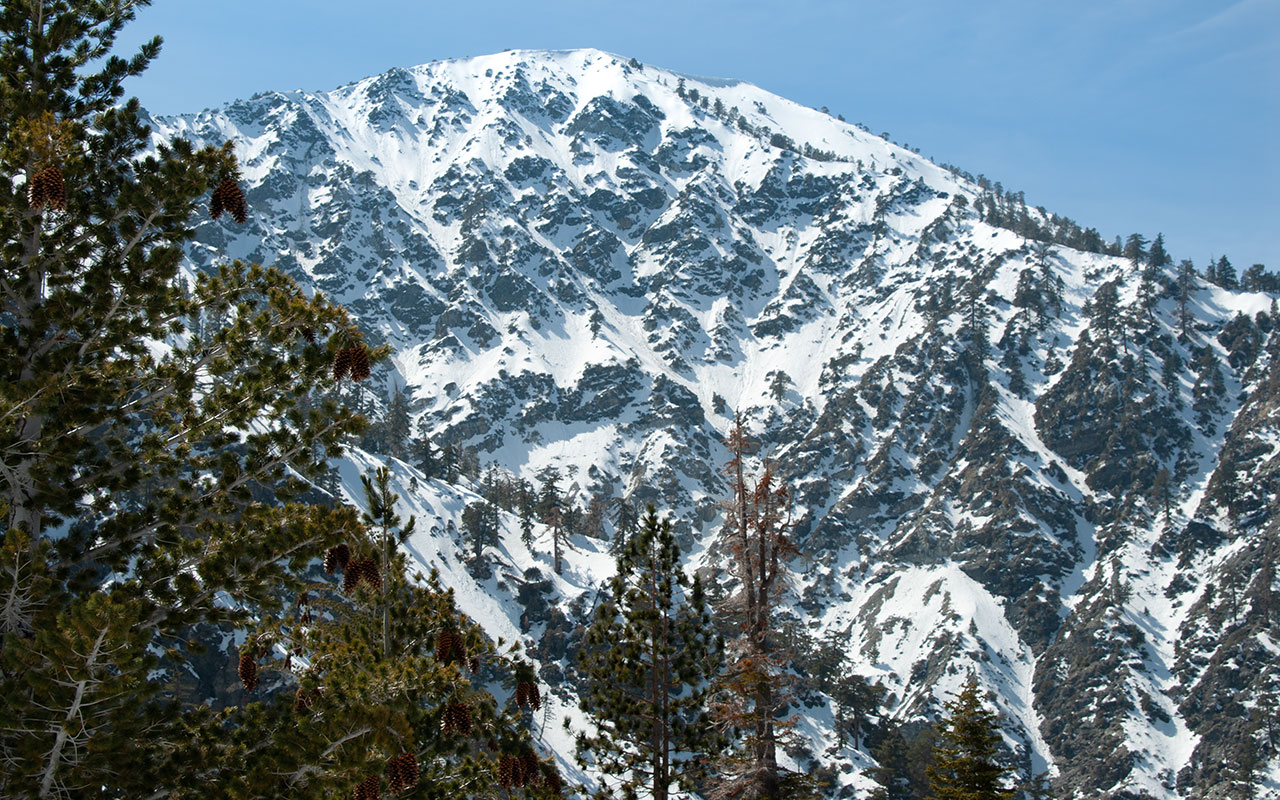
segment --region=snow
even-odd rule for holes
[[[683,75],[596,50],[516,51],[433,63],[355,82],[330,92],[270,94],[248,102],[272,111],[269,121],[227,110],[161,121],[165,133],[233,139],[250,186],[283,169],[299,169],[294,219],[281,226],[306,240],[287,251],[313,280],[332,243],[316,231],[315,219],[352,213],[339,168],[369,179],[433,254],[429,265],[394,252],[369,259],[374,277],[325,290],[343,303],[371,302],[376,327],[394,346],[395,381],[410,387],[415,413],[439,429],[476,411],[486,387],[509,385],[524,375],[547,376],[561,393],[576,388],[590,365],[634,365],[642,387],[618,419],[571,422],[544,418],[523,435],[508,429],[501,446],[483,456],[530,480],[550,465],[585,490],[593,467],[619,478],[623,492],[635,487],[645,467],[684,458],[698,435],[713,443],[706,463],[718,468],[715,442],[739,410],[757,435],[777,433],[771,376],[784,370],[793,382],[782,407],[823,413],[832,395],[821,384],[824,367],[836,357],[848,362],[836,384],[845,391],[915,342],[936,335],[957,351],[958,313],[932,324],[918,308],[922,296],[947,274],[964,283],[959,256],[1004,260],[987,289],[1004,299],[987,307],[994,342],[1020,309],[1010,306],[1021,270],[1032,265],[1027,240],[964,216],[944,257],[924,254],[921,233],[947,212],[955,194],[974,198],[979,190],[924,159],[826,115],[739,81]],[[868,520],[836,557],[863,563],[857,571],[840,562],[814,631],[851,634],[850,667],[881,680],[898,694],[892,713],[903,719],[935,711],[974,668],[1028,747],[1036,771],[1055,764],[1031,696],[1036,658],[1007,620],[1005,602],[953,564],[871,564],[877,553],[917,531],[912,525]],[[359,476],[386,462],[392,469],[403,515],[419,518],[406,550],[423,572],[436,568],[462,608],[494,637],[531,647],[537,631],[520,631],[520,610],[500,576],[538,567],[564,604],[593,592],[614,570],[601,542],[577,540],[565,557],[564,575],[552,575],[546,532],[539,527],[532,552],[520,541],[518,520],[503,513],[496,577],[478,582],[466,570],[446,529],[477,496],[467,488],[425,479],[411,466],[355,449],[341,464],[344,493],[353,504],[362,502]],[[619,192],[634,154],[589,143],[575,154],[565,125],[503,104],[519,72],[536,93],[543,84],[569,98],[569,119],[600,96],[626,103],[641,93],[661,112],[655,142],[687,128],[704,129],[712,139],[691,149],[709,164],[701,170],[635,169],[668,205],[625,231],[601,212],[577,224],[540,227],[520,215],[562,196],[575,209],[597,188]],[[1166,726],[1135,717],[1124,722],[1128,740],[1145,754],[1130,785],[1166,798],[1162,774],[1185,766],[1196,743],[1171,700],[1179,630],[1223,551],[1207,556],[1191,576],[1192,588],[1170,599],[1163,593],[1176,573],[1186,575],[1169,557],[1153,558],[1159,529],[1136,531],[1118,556],[1133,591],[1119,613],[1146,634],[1145,672],[1126,679],[1126,691],[1147,693],[1174,721]],[[510,208],[490,209],[467,235],[528,245],[533,263],[510,265],[542,291],[552,307],[535,328],[534,310],[498,312],[481,288],[489,276],[457,259],[467,223],[434,207],[449,170],[511,194]],[[1089,321],[1081,309],[1104,279],[1122,277],[1122,300],[1132,302],[1137,288],[1127,261],[1053,247],[1050,264],[1064,282],[1063,307],[1025,357],[1028,383],[1037,397],[1062,377],[1039,371],[1052,347],[1064,362]],[[1027,484],[1064,498],[1078,510],[1099,499],[1079,471],[1040,439],[1033,402],[1012,393],[994,357],[985,364],[998,394],[994,420],[1027,451],[1005,466],[1026,466]],[[440,305],[472,306],[497,333],[496,344],[483,348],[458,331],[462,350],[440,350],[382,306],[388,292],[412,284]],[[771,181],[806,177],[833,179],[844,205],[827,221],[788,207],[750,227],[729,213],[737,200]],[[616,232],[624,253],[611,256],[626,285],[662,278],[667,285],[647,296],[627,296],[616,285],[574,273],[571,286],[585,299],[562,299],[553,286],[581,232],[590,227]],[[643,388],[658,375],[694,393],[706,420],[698,431],[648,430]],[[706,198],[722,224],[698,229],[710,246],[694,256],[674,256],[642,238],[652,225],[688,219],[681,195]],[[1079,556],[1064,576],[1041,576],[1061,593],[1063,618],[1089,598],[1089,581],[1099,570],[1095,526],[1079,512],[1073,518]],[[698,283],[696,258],[728,258],[739,246],[759,257],[763,288],[732,295]],[[749,124],[837,154],[834,161],[818,161],[772,147],[768,137],[745,133],[675,94],[682,78],[686,89],[738,110]],[[1197,319],[1210,325],[1271,308],[1273,297],[1199,285],[1192,300]],[[1177,502],[1176,520],[1197,515],[1227,426],[1195,433],[1193,478]],[[913,469],[921,459],[905,450],[896,419],[887,433],[849,423],[838,432]],[[845,275],[810,267],[808,257],[831,230],[850,232]],[[844,469],[852,473],[813,514],[822,518],[865,486],[867,465],[822,463],[822,478]],[[663,346],[676,332],[647,316],[658,304],[690,315],[695,343],[672,351]],[[516,158],[539,157],[554,164],[555,178],[519,187],[502,177]],[[987,520],[950,496],[928,495],[939,529]],[[354,253],[390,225],[357,216],[344,232]],[[706,564],[717,521],[699,519],[688,559]],[[918,685],[917,666],[949,652],[961,654],[931,687]],[[976,416],[975,395],[969,391],[949,445],[956,454]],[[573,747],[557,723],[538,730],[563,761]],[[796,323],[780,335],[754,335],[752,329],[781,311]],[[548,698],[548,715],[582,721],[571,698]],[[829,720],[819,712],[804,723],[814,740],[832,742]],[[260,242],[241,235],[219,253],[248,259]],[[1071,549],[1070,535],[1038,525],[1033,533],[1057,549]],[[917,203],[892,200],[918,178],[933,192]],[[679,488],[695,503],[708,497],[707,488],[682,472]],[[1229,374],[1226,421],[1236,413],[1242,385]],[[914,378],[891,366],[881,379],[902,389]],[[304,121],[319,132],[304,146],[289,139]],[[913,474],[894,485],[908,492],[932,491]],[[970,461],[949,455],[942,472],[957,475]],[[863,263],[880,278],[858,285],[852,273]],[[297,148],[332,148],[312,163]],[[870,417],[877,412],[860,395],[853,398]],[[1061,483],[1045,474],[1051,464],[1067,477]],[[598,334],[591,331],[592,308],[602,316]],[[866,756],[845,752],[861,771]],[[1223,350],[1210,335],[1196,342]],[[1170,319],[1170,300],[1158,312]]]

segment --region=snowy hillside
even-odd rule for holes
[[[718,502],[725,496],[723,435],[738,412],[793,486],[802,556],[789,602],[796,640],[838,642],[855,671],[887,687],[886,719],[931,720],[972,670],[995,695],[1022,775],[1050,771],[1061,797],[1224,797],[1249,741],[1279,793],[1280,771],[1271,746],[1280,634],[1273,582],[1280,535],[1280,344],[1275,294],[1224,288],[1174,269],[1034,241],[985,221],[984,188],[854,126],[738,81],[684,76],[594,50],[514,51],[393,71],[324,93],[269,93],[200,114],[154,120],[157,135],[236,142],[252,217],[244,227],[204,223],[190,254],[196,268],[227,256],[276,265],[349,307],[372,339],[396,348],[373,405],[394,385],[407,387],[412,415],[437,443],[475,448],[481,458],[532,482],[551,465],[586,497],[624,497],[672,511],[691,567],[717,576]],[[552,697],[543,735],[570,771],[572,745],[559,720],[577,715],[573,683],[572,643],[613,565],[604,541],[577,536],[556,576],[541,525],[531,553],[508,515],[489,579],[472,578],[453,534],[474,486],[450,486],[396,462],[397,490],[420,524],[409,550],[425,567],[437,567],[467,613],[541,659]],[[864,796],[872,755],[837,742],[827,701],[805,710],[808,747],[787,755],[799,769],[834,765],[835,794]],[[341,468],[350,495],[363,469],[389,458],[356,452]]]

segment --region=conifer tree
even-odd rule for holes
[[[983,705],[976,676],[971,674],[959,695],[945,706],[950,715],[942,721],[934,752],[935,761],[928,771],[931,789],[929,800],[1011,800],[1015,792],[1004,788],[1008,769],[999,763],[998,752],[1000,740],[997,714]]]
[[[1176,281],[1178,293],[1177,303],[1179,330],[1180,338],[1186,339],[1189,334],[1192,319],[1189,308],[1190,295],[1195,289],[1196,274],[1193,263],[1185,258],[1179,264]]]
[[[611,552],[618,553],[625,547],[627,541],[637,532],[638,520],[634,506],[624,495],[613,499],[615,536],[610,548]]]
[[[298,685],[295,693],[248,706],[231,744],[217,751],[219,798],[374,796],[383,789],[395,795],[417,785],[438,797],[479,796],[495,785],[522,788],[532,796],[555,794],[561,781],[550,762],[540,761],[521,722],[521,711],[515,701],[501,707],[482,683],[484,675],[505,674],[510,678],[520,668],[498,652],[456,607],[451,590],[442,589],[436,574],[411,582],[401,545],[410,535],[413,523],[402,527],[385,467],[363,480],[368,514],[347,541],[325,555],[334,577],[309,585],[294,615],[256,631],[243,650],[264,673],[277,669]]]
[[[873,751],[877,764],[871,771],[871,776],[879,785],[870,795],[870,800],[914,800],[915,796],[911,786],[910,764],[907,751],[907,743],[900,729],[895,726],[889,730]]]
[[[648,797],[657,800],[690,795],[705,777],[707,755],[718,749],[706,708],[709,681],[716,672],[721,654],[699,579],[690,582],[679,565],[679,551],[669,520],[660,520],[651,504],[636,533],[617,556],[617,574],[609,581],[609,598],[601,604],[581,646],[579,665],[587,680],[580,707],[592,717],[597,733],[577,735],[577,753],[581,766],[595,766],[603,775],[606,793],[626,798]]]
[[[205,201],[218,224],[237,225],[249,216],[230,145],[199,149],[180,139],[152,145],[136,100],[122,100],[125,80],[144,71],[160,49],[157,37],[128,60],[110,55],[117,36],[145,1],[104,3],[87,0],[9,1],[0,10],[0,330],[4,355],[0,367],[0,509],[6,528],[0,551],[4,583],[0,619],[0,796],[53,797],[174,791],[190,782],[188,767],[199,760],[193,744],[242,724],[184,700],[179,676],[197,624],[230,630],[278,610],[301,580],[296,576],[352,521],[349,512],[287,504],[308,487],[296,475],[317,479],[364,423],[334,402],[297,403],[332,386],[339,363],[357,380],[386,350],[369,351],[341,308],[305,295],[281,271],[234,263],[187,281],[181,273],[182,245],[192,238],[192,216]]]
[[[401,460],[409,458],[410,438],[410,410],[407,396],[399,386],[394,386],[388,399],[384,423],[385,428],[386,452],[393,457]]]
[[[784,673],[789,660],[778,639],[773,615],[788,575],[787,562],[798,553],[790,539],[789,489],[777,480],[773,465],[767,462],[754,488],[748,482],[746,460],[758,447],[747,435],[740,416],[735,415],[735,421],[725,442],[731,454],[725,468],[731,482],[732,496],[724,505],[725,517],[722,535],[729,555],[729,572],[739,582],[720,610],[736,624],[736,634],[726,648],[726,666],[720,677],[713,707],[721,725],[742,733],[742,741],[722,760],[720,782],[709,795],[717,800],[733,798],[777,798],[804,793],[804,778],[789,773],[777,763],[777,747],[794,725],[794,719],[778,719],[791,700],[790,678]]]

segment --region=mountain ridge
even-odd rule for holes
[[[409,388],[415,416],[439,442],[470,446],[528,480],[554,465],[589,492],[672,508],[691,567],[715,575],[715,509],[724,492],[721,437],[736,411],[781,462],[796,492],[799,538],[811,560],[793,595],[791,623],[809,639],[843,638],[854,666],[891,690],[885,715],[902,721],[931,717],[971,667],[996,695],[1025,776],[1050,768],[1064,797],[1213,797],[1250,726],[1249,714],[1276,693],[1274,671],[1231,667],[1230,647],[1261,653],[1279,635],[1251,606],[1233,645],[1196,634],[1220,614],[1208,577],[1275,560],[1277,467],[1275,294],[1224,289],[1195,276],[1185,298],[1173,269],[1032,240],[983,221],[986,189],[909,151],[744,82],[683,76],[598,51],[517,51],[393,70],[326,92],[270,93],[191,116],[155,118],[157,133],[236,142],[253,218],[243,231],[203,223],[189,254],[193,268],[206,268],[217,254],[274,264],[350,307],[371,339],[395,345],[393,381]],[[835,747],[830,699],[804,726],[811,747],[791,764],[847,764],[838,792],[869,788],[867,752]],[[566,555],[574,580],[552,584],[568,618],[612,567],[600,546]],[[400,492],[412,508],[444,507],[421,493],[445,491],[401,463]],[[537,565],[506,518],[501,557],[515,570]],[[444,565],[459,585],[480,585],[437,546],[423,564]],[[572,658],[552,659],[565,677],[558,712],[572,716]],[[1175,484],[1163,521],[1151,485],[1162,469]],[[551,624],[521,632],[536,650]],[[1226,712],[1192,700],[1227,693]],[[1190,307],[1195,329],[1183,338],[1177,316]],[[1049,214],[1023,206],[1020,214],[1048,225]],[[546,732],[564,763],[570,743]],[[1243,679],[1248,706],[1230,704]]]

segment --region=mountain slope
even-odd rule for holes
[[[672,509],[690,567],[716,574],[723,434],[739,412],[793,486],[803,560],[789,601],[794,638],[842,642],[854,669],[891,690],[887,714],[899,721],[930,718],[974,669],[1007,717],[1006,734],[1024,772],[1050,770],[1063,797],[1216,797],[1276,692],[1274,578],[1279,450],[1275,295],[1225,290],[1196,278],[1182,304],[1172,271],[1031,240],[985,222],[983,187],[857,128],[744,83],[680,75],[592,50],[554,52],[515,51],[394,71],[324,93],[270,93],[201,114],[155,120],[162,134],[236,142],[253,217],[244,228],[203,225],[190,253],[196,269],[223,254],[278,265],[351,308],[372,340],[394,344],[394,376],[436,442],[465,445],[527,480],[553,465],[588,494],[620,495]],[[506,520],[501,576],[479,583],[463,570],[444,530],[413,545],[423,564],[448,565],[462,605],[497,635],[514,635],[527,608],[498,600],[534,562]],[[612,564],[597,542],[567,552],[565,576],[537,577],[568,627],[583,620]],[[806,710],[807,752],[789,753],[792,765],[851,764],[836,780],[865,790],[868,755],[835,744],[830,706]],[[571,653],[545,646],[553,614],[519,634],[567,679],[556,689],[559,713],[573,714]],[[406,504],[457,521],[456,490],[403,477]],[[566,757],[570,742],[547,724],[547,739]],[[1023,216],[1050,225],[1048,214],[1023,207]],[[1193,322],[1182,337],[1181,304]],[[1152,491],[1163,469],[1169,490]]]

